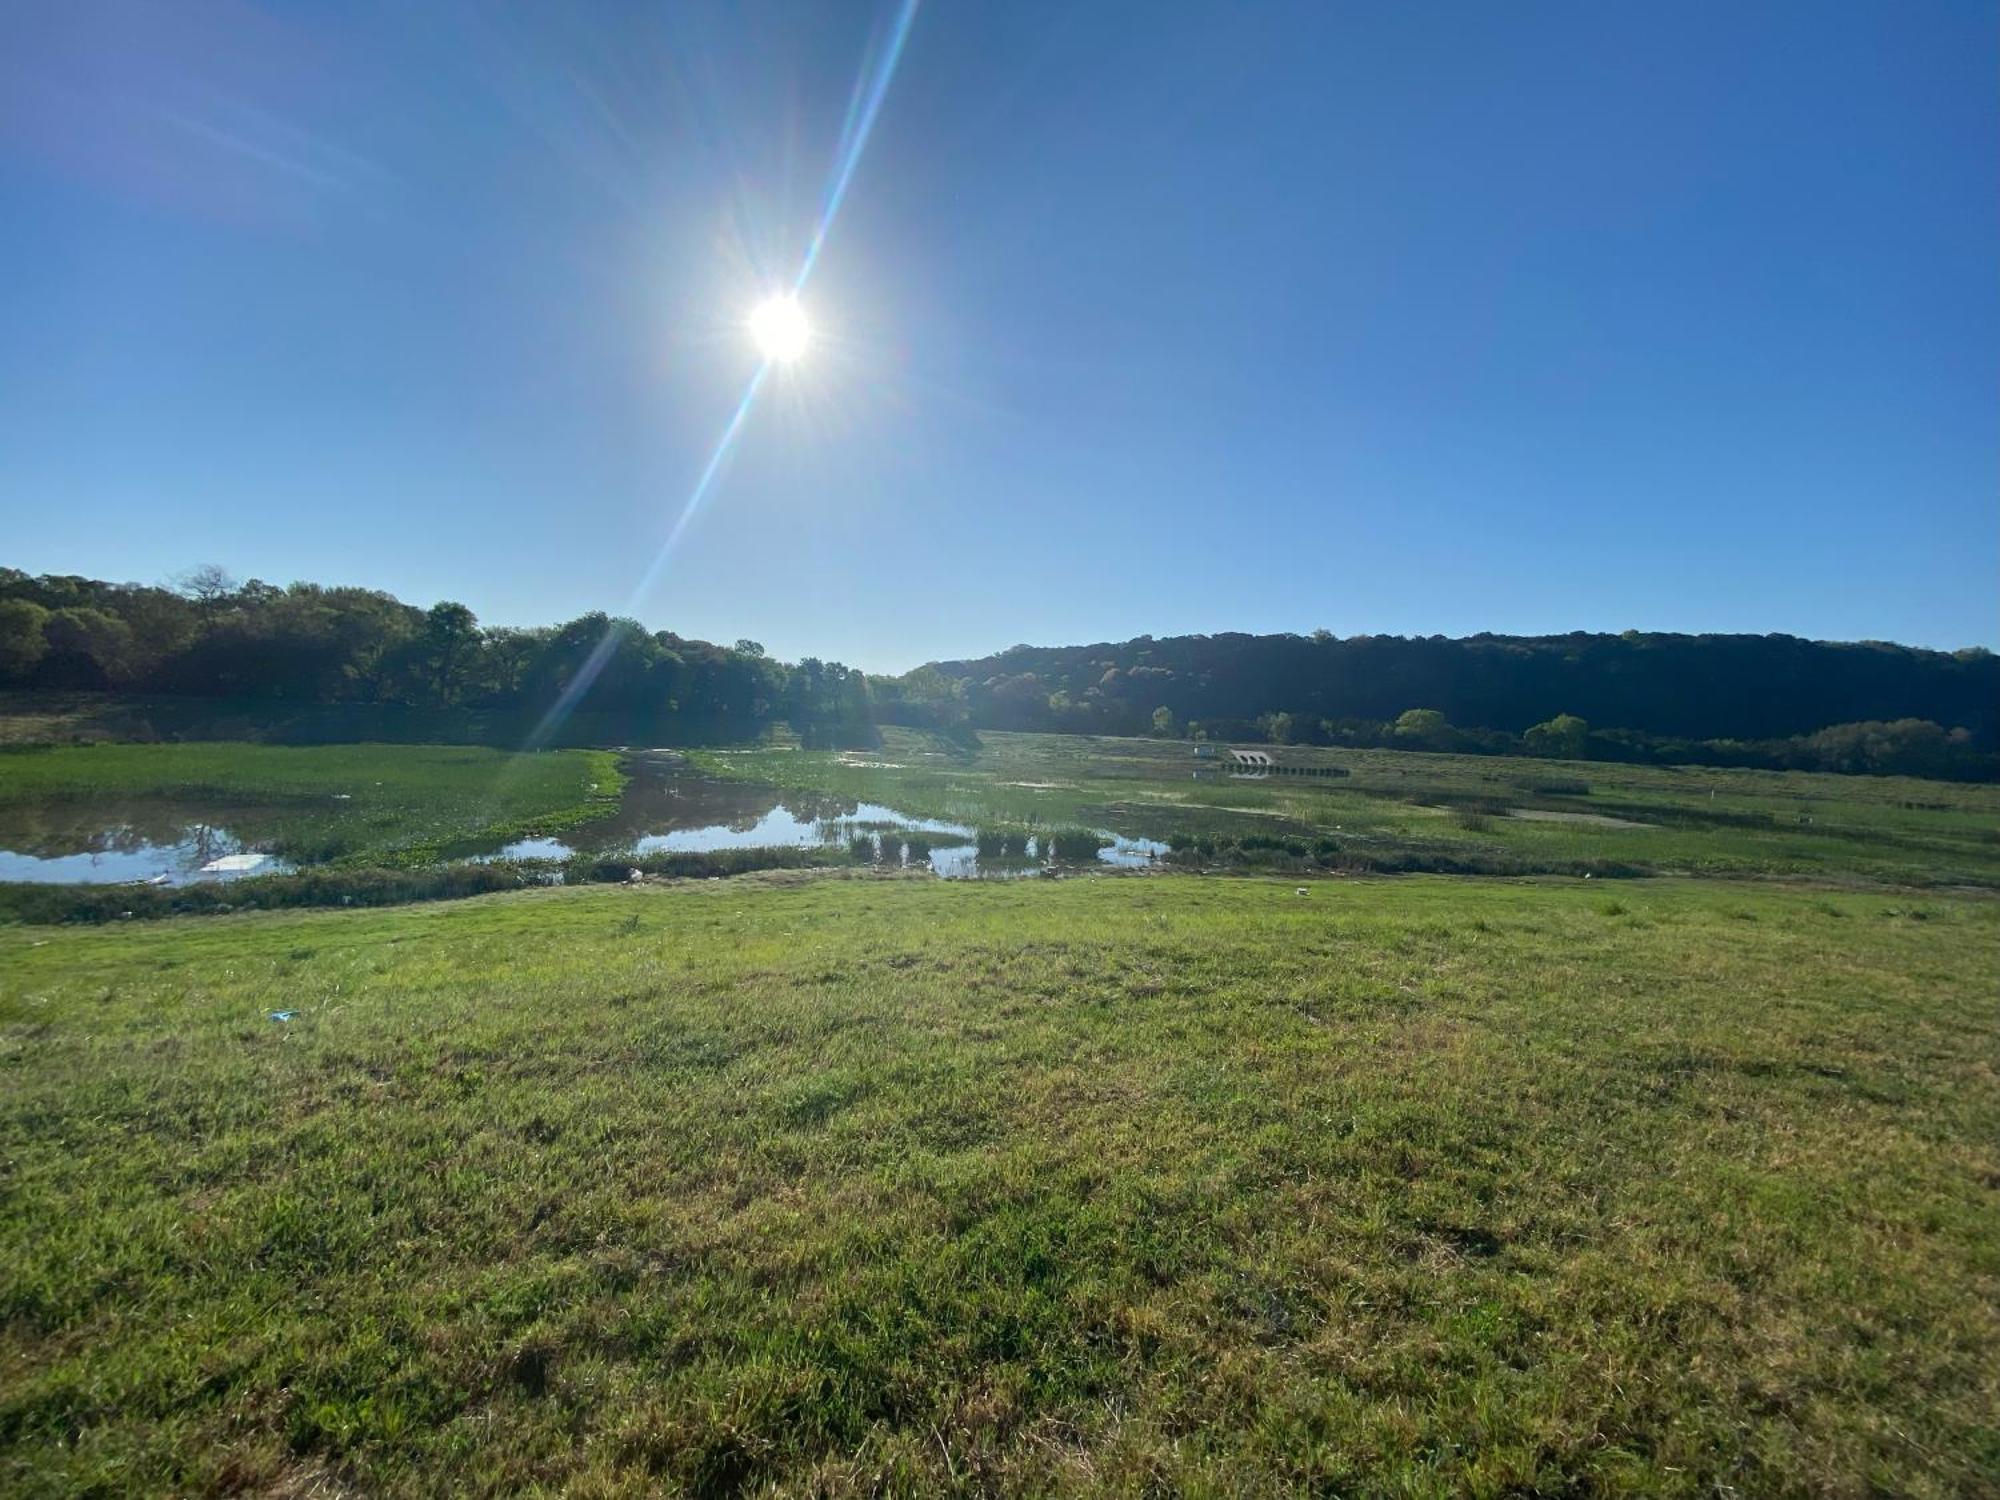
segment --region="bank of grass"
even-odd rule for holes
[[[251,808],[282,810],[282,830],[271,851],[299,862],[412,867],[454,854],[480,852],[529,833],[554,834],[614,811],[624,778],[614,754],[599,750],[561,750],[520,755],[474,746],[368,744],[286,747],[235,741],[0,749],[0,806],[67,803],[186,805],[190,810]]]
[[[1444,881],[1113,880],[999,884],[751,876],[741,882],[540,891],[389,911],[269,914],[95,929],[0,928],[0,1490],[19,1495],[244,1493],[1119,1494],[1974,1495],[2000,1482],[1999,906],[1985,898],[1806,892],[1676,880],[1618,886]]]
[[[700,729],[673,719],[664,725],[648,714],[579,710],[552,727],[543,722],[542,709],[423,708],[403,705],[294,703],[266,698],[224,699],[123,693],[0,691],[0,746],[219,741],[287,745],[379,744],[482,745],[509,752],[531,740],[563,746],[666,743]]]
[[[1573,873],[1605,867],[1704,875],[1797,875],[1898,884],[2000,886],[2000,787],[1883,778],[1288,747],[1273,750],[1282,764],[1343,770],[1345,776],[1240,779],[1216,761],[1197,761],[1188,742],[985,732],[971,748],[915,731],[887,728],[880,749],[861,755],[770,748],[697,753],[693,758],[713,772],[885,803],[905,812],[977,826],[1082,824],[1145,838],[1208,837],[1222,847],[1263,835],[1305,842],[1336,838],[1358,869]]]
[[[1605,858],[1529,859],[1513,853],[1482,850],[1395,847],[1370,849],[1325,836],[1316,838],[1260,831],[1236,836],[1176,833],[1169,837],[1164,869],[1206,872],[1284,872],[1305,875],[1433,874],[1516,877],[1550,874],[1613,879],[1643,878],[1654,873],[1649,867]]]
[[[835,868],[855,862],[845,848],[775,847],[576,857],[554,860],[443,863],[411,868],[328,868],[225,882],[198,882],[178,886],[0,883],[0,920],[40,924],[88,924],[185,916],[224,916],[251,912],[323,907],[375,907],[458,899],[533,886],[628,882],[635,876],[680,879],[723,879],[754,872]]]

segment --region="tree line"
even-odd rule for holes
[[[938,728],[1040,730],[1693,764],[2000,779],[2000,658],[1982,647],[1944,653],[1879,642],[1827,643],[1782,635],[1578,634],[1544,637],[1336,637],[1322,630],[1310,636],[1225,634],[1054,648],[1018,647],[978,660],[935,662],[875,686],[877,718]]]
[[[809,744],[864,743],[879,722],[962,735],[993,728],[1220,740],[2000,779],[2000,659],[1982,647],[1947,653],[1876,642],[1827,643],[1782,636],[1641,634],[1473,638],[1223,634],[1056,648],[1017,647],[982,660],[933,662],[898,677],[871,677],[833,661],[777,662],[752,640],[723,647],[596,612],[545,628],[485,628],[462,603],[411,606],[380,590],[234,580],[217,568],[199,569],[163,587],[0,569],[0,688],[108,691],[290,703],[497,711],[532,722],[553,712],[587,717],[605,733],[692,741],[754,738],[782,722]]]
[[[749,738],[782,721],[809,742],[839,743],[869,734],[869,683],[861,671],[809,658],[791,666],[773,659],[753,640],[723,647],[594,612],[556,626],[524,629],[482,627],[468,607],[450,600],[420,609],[381,591],[303,583],[237,582],[218,569],[204,568],[162,587],[0,569],[0,687],[108,691],[311,704],[347,704],[500,711],[535,716],[556,708],[686,740]]]

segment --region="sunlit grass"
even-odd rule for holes
[[[540,892],[389,912],[280,914],[99,929],[0,928],[0,1144],[9,1196],[0,1235],[0,1488],[13,1493],[518,1492],[531,1487],[717,1493],[1976,1494],[2000,1466],[2000,1097],[1992,1088],[2000,907],[1977,898],[1779,892],[1714,883],[1327,882],[1112,879],[991,885],[783,875],[712,885]]]
[[[716,771],[887,803],[906,811],[973,824],[1085,823],[1136,836],[1286,834],[1307,838],[1336,837],[1358,857],[1383,863],[1459,860],[1500,869],[1579,870],[1599,861],[1669,873],[1786,874],[1918,884],[2000,884],[2000,787],[1886,778],[1553,762],[1519,759],[1283,747],[1276,752],[1287,763],[1345,769],[1343,778],[1235,779],[1214,762],[1198,762],[1186,742],[985,732],[976,750],[959,751],[933,736],[889,728],[880,751],[863,756],[773,748],[697,757]],[[1537,821],[1511,816],[1516,811],[1552,812],[1584,821]]]
[[[232,742],[159,743],[0,750],[0,805],[63,802],[117,804],[138,801],[232,808],[269,807],[283,812],[278,852],[303,860],[377,864],[417,864],[460,849],[486,847],[530,831],[552,832],[610,811],[625,780],[614,755],[605,751],[562,750],[520,756],[481,747],[367,744],[288,747]]]

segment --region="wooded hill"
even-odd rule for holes
[[[1673,759],[1847,770],[1908,770],[1925,774],[1988,774],[2000,729],[2000,658],[1982,647],[1948,653],[1877,642],[1829,643],[1782,635],[1576,634],[1538,637],[1338,637],[1320,631],[1311,636],[1226,633],[1059,647],[1018,646],[984,659],[937,662],[874,687],[878,713],[942,725],[956,717],[976,728],[1063,730],[1117,734],[1190,733],[1209,737],[1660,760]]]
[[[214,569],[201,570],[169,588],[0,569],[0,688],[180,696],[281,705],[334,705],[419,711],[474,710],[538,732],[580,716],[600,738],[686,742],[754,738],[782,722],[810,742],[854,740],[871,732],[867,679],[838,663],[774,661],[752,640],[724,646],[647,629],[636,621],[591,613],[557,626],[523,629],[482,627],[465,605],[447,601],[419,609],[380,591],[304,583],[237,582]]]
[[[1830,643],[1780,636],[1658,634],[1436,637],[1217,634],[1062,647],[1017,647],[983,659],[935,662],[898,678],[872,678],[831,661],[775,662],[752,640],[717,646],[597,613],[540,629],[484,628],[461,603],[416,607],[375,590],[237,581],[208,568],[165,587],[0,570],[0,688],[176,695],[295,705],[369,705],[406,711],[464,710],[518,716],[526,726],[586,714],[598,739],[747,740],[785,723],[809,743],[860,743],[880,721],[956,732],[997,729],[1173,736],[1995,779],[2000,776],[2000,658],[1982,647],[1947,653],[1876,642]]]

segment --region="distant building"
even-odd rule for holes
[[[1194,748],[1194,755],[1196,759],[1216,759],[1216,747],[1206,743],[1197,743]]]

